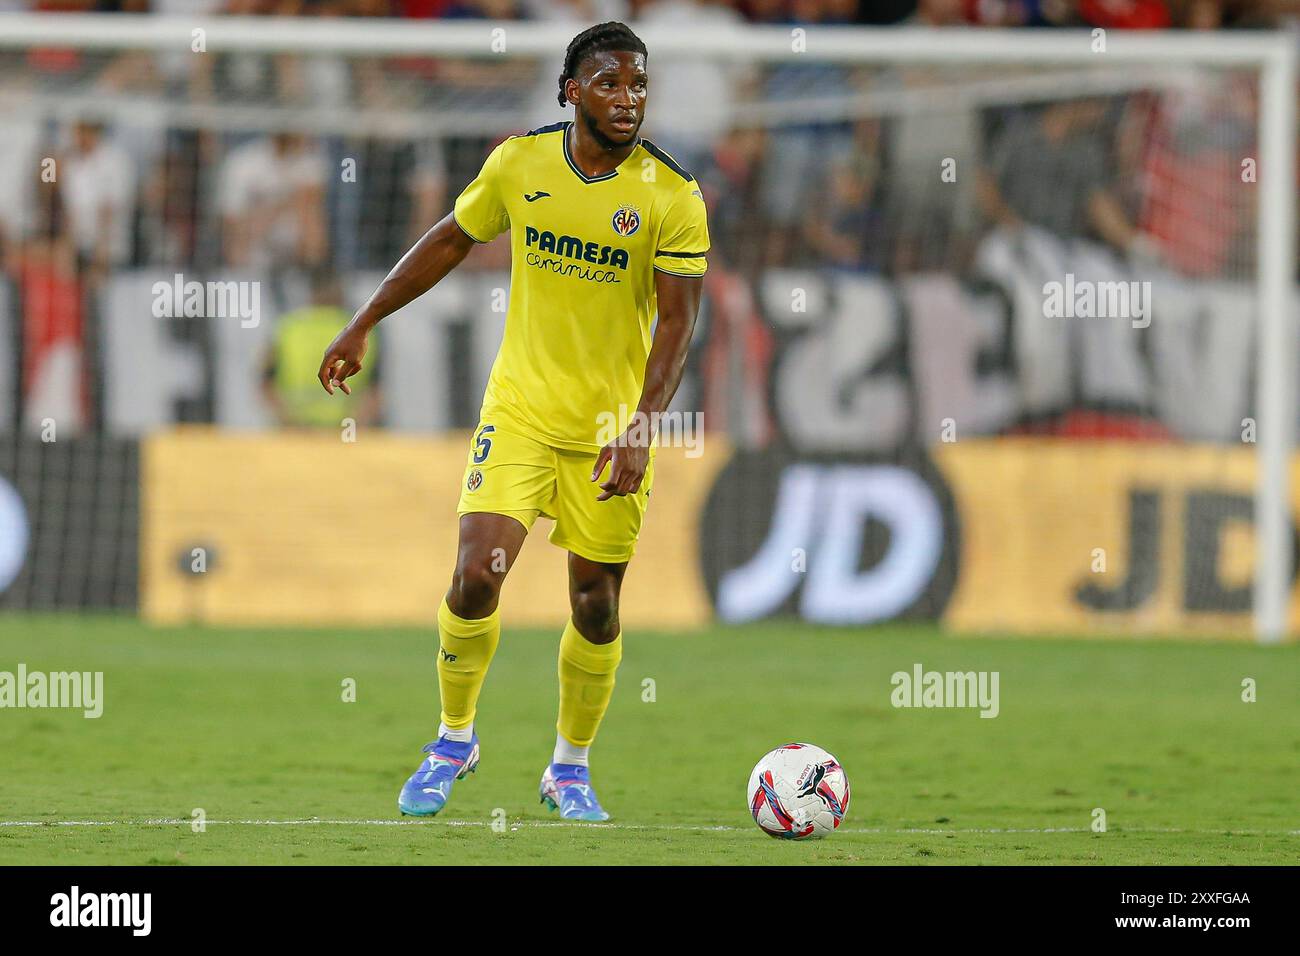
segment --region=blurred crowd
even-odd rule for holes
[[[24,329],[74,329],[90,350],[104,282],[126,270],[313,275],[312,323],[326,330],[346,319],[345,304],[327,274],[386,270],[445,211],[502,137],[572,116],[554,100],[563,50],[549,62],[237,53],[109,53],[40,48],[0,54],[0,260]],[[813,267],[892,276],[934,270],[962,273],[988,231],[1031,226],[1065,239],[1086,238],[1126,257],[1197,277],[1245,277],[1253,267],[1254,197],[1239,164],[1254,151],[1257,105],[1253,75],[1207,71],[1190,83],[1093,92],[1063,72],[1053,93],[1022,94],[1017,85],[1052,73],[795,62],[754,67],[658,57],[651,50],[652,104],[644,133],[696,175],[705,191],[718,271],[754,280],[772,266]],[[1279,26],[1300,9],[1300,0],[914,0],[749,0],[740,4],[692,0],[86,0],[0,1],[0,9],[567,20],[575,28],[606,18],[694,31],[741,21],[791,24],[882,23],[1218,28]],[[509,249],[500,242],[478,251],[469,268],[508,268]],[[385,120],[448,118],[446,133],[384,126]],[[806,103],[843,108],[804,118]],[[286,376],[284,363],[269,362],[267,381]]]
[[[1274,25],[1279,17],[1300,13],[1300,0],[941,0],[836,0],[827,4],[800,0],[720,0],[710,5],[725,9],[747,22],[887,25],[914,20],[992,26],[1096,26],[1134,29],[1256,27]],[[567,18],[634,22],[649,8],[663,5],[661,0],[0,0],[0,10],[154,13],[178,15],[222,14],[300,16],[337,16],[515,20]]]

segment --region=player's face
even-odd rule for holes
[[[625,145],[635,140],[644,118],[648,80],[644,55],[639,53],[611,51],[594,54],[579,84],[577,111],[592,136],[607,149]]]

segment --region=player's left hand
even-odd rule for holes
[[[603,490],[597,497],[597,501],[603,501],[615,496],[624,496],[638,492],[649,463],[649,444],[644,439],[630,434],[631,428],[601,448],[590,481],[597,481],[606,464],[610,463],[609,477],[598,486]]]

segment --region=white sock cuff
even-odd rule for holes
[[[473,723],[464,729],[454,730],[448,728],[445,724],[440,722],[438,730],[438,737],[445,737],[454,741],[467,743],[471,741],[473,734]]]
[[[571,743],[561,735],[557,733],[556,745],[553,754],[553,763],[588,766],[588,760],[589,746],[577,746]]]

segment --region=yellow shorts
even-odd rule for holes
[[[529,531],[539,514],[555,520],[549,542],[590,560],[605,563],[622,563],[632,558],[653,482],[654,470],[654,448],[640,489],[634,493],[597,502],[600,481],[590,480],[597,454],[554,447],[488,421],[481,422],[472,437],[457,513],[502,513],[518,519]],[[599,478],[604,481],[610,473],[608,463]]]

